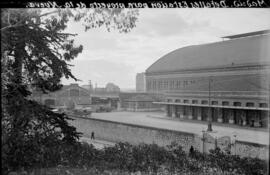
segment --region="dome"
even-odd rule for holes
[[[205,69],[209,68],[222,67],[241,65],[248,65],[269,64],[270,58],[270,35],[261,35],[259,36],[254,36],[248,37],[229,40],[220,42],[198,45],[194,45],[186,47],[181,48],[173,51],[160,58],[147,69],[145,73],[155,73],[170,72],[188,70]]]

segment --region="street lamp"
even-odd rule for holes
[[[205,144],[204,146],[205,142],[204,144],[205,140],[205,136],[204,138],[205,134],[205,132],[206,131],[202,130],[203,135],[202,133],[202,138],[203,146],[202,144],[203,148],[202,151],[204,154],[205,150],[204,152],[205,148]]]
[[[237,133],[235,132],[233,133],[234,139],[234,155],[236,155],[236,141]]]
[[[209,80],[209,85],[208,92],[209,98],[208,102],[209,100],[208,105],[208,126],[207,131],[213,131],[212,127],[212,123],[211,110],[211,82],[212,80],[210,75]]]

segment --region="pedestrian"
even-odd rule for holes
[[[194,147],[192,146],[191,145],[189,152],[191,156],[193,155],[194,151]]]
[[[95,139],[95,135],[94,132],[91,132],[91,140],[94,140]]]

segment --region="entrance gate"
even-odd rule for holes
[[[205,153],[209,153],[210,150],[219,147],[221,150],[226,152],[231,150],[230,146],[231,144],[231,140],[230,136],[225,136],[217,138],[218,137],[214,138],[213,136],[206,132],[203,133],[202,144],[202,152]]]

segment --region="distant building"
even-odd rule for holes
[[[82,85],[82,87],[89,91],[91,97],[92,105],[105,105],[114,109],[117,109],[118,107],[119,98],[120,88],[116,85],[112,83],[107,83],[105,87],[98,87],[96,83],[95,87],[94,89],[92,85],[90,80],[89,83],[89,85]]]
[[[40,91],[34,91],[32,95],[32,99],[41,103],[42,104],[52,107],[59,108],[72,108],[89,107],[91,104],[91,100],[89,91],[81,87],[77,84],[72,84],[68,85],[64,85],[60,90],[46,94],[45,94]]]
[[[136,78],[136,92],[145,92],[146,90],[145,75],[145,73],[137,73]]]
[[[158,104],[154,104],[153,102],[158,101],[160,101],[159,96],[158,98],[156,94],[142,93],[121,92],[119,95],[120,101],[120,109],[126,111],[135,111],[133,112],[142,111],[160,111],[162,110],[162,106]]]
[[[106,87],[105,88],[106,92],[120,92],[120,88],[116,85],[112,83],[107,83]]]
[[[164,101],[156,103],[166,106],[166,113],[168,117],[216,122],[233,125],[259,127],[267,127],[269,122],[269,83],[270,62],[269,58],[270,52],[270,38],[269,31],[262,31],[231,36],[227,36],[225,41],[206,44],[189,46],[178,49],[171,52],[162,57],[150,66],[146,71],[146,76],[147,92],[152,93],[162,94],[166,97]]]

